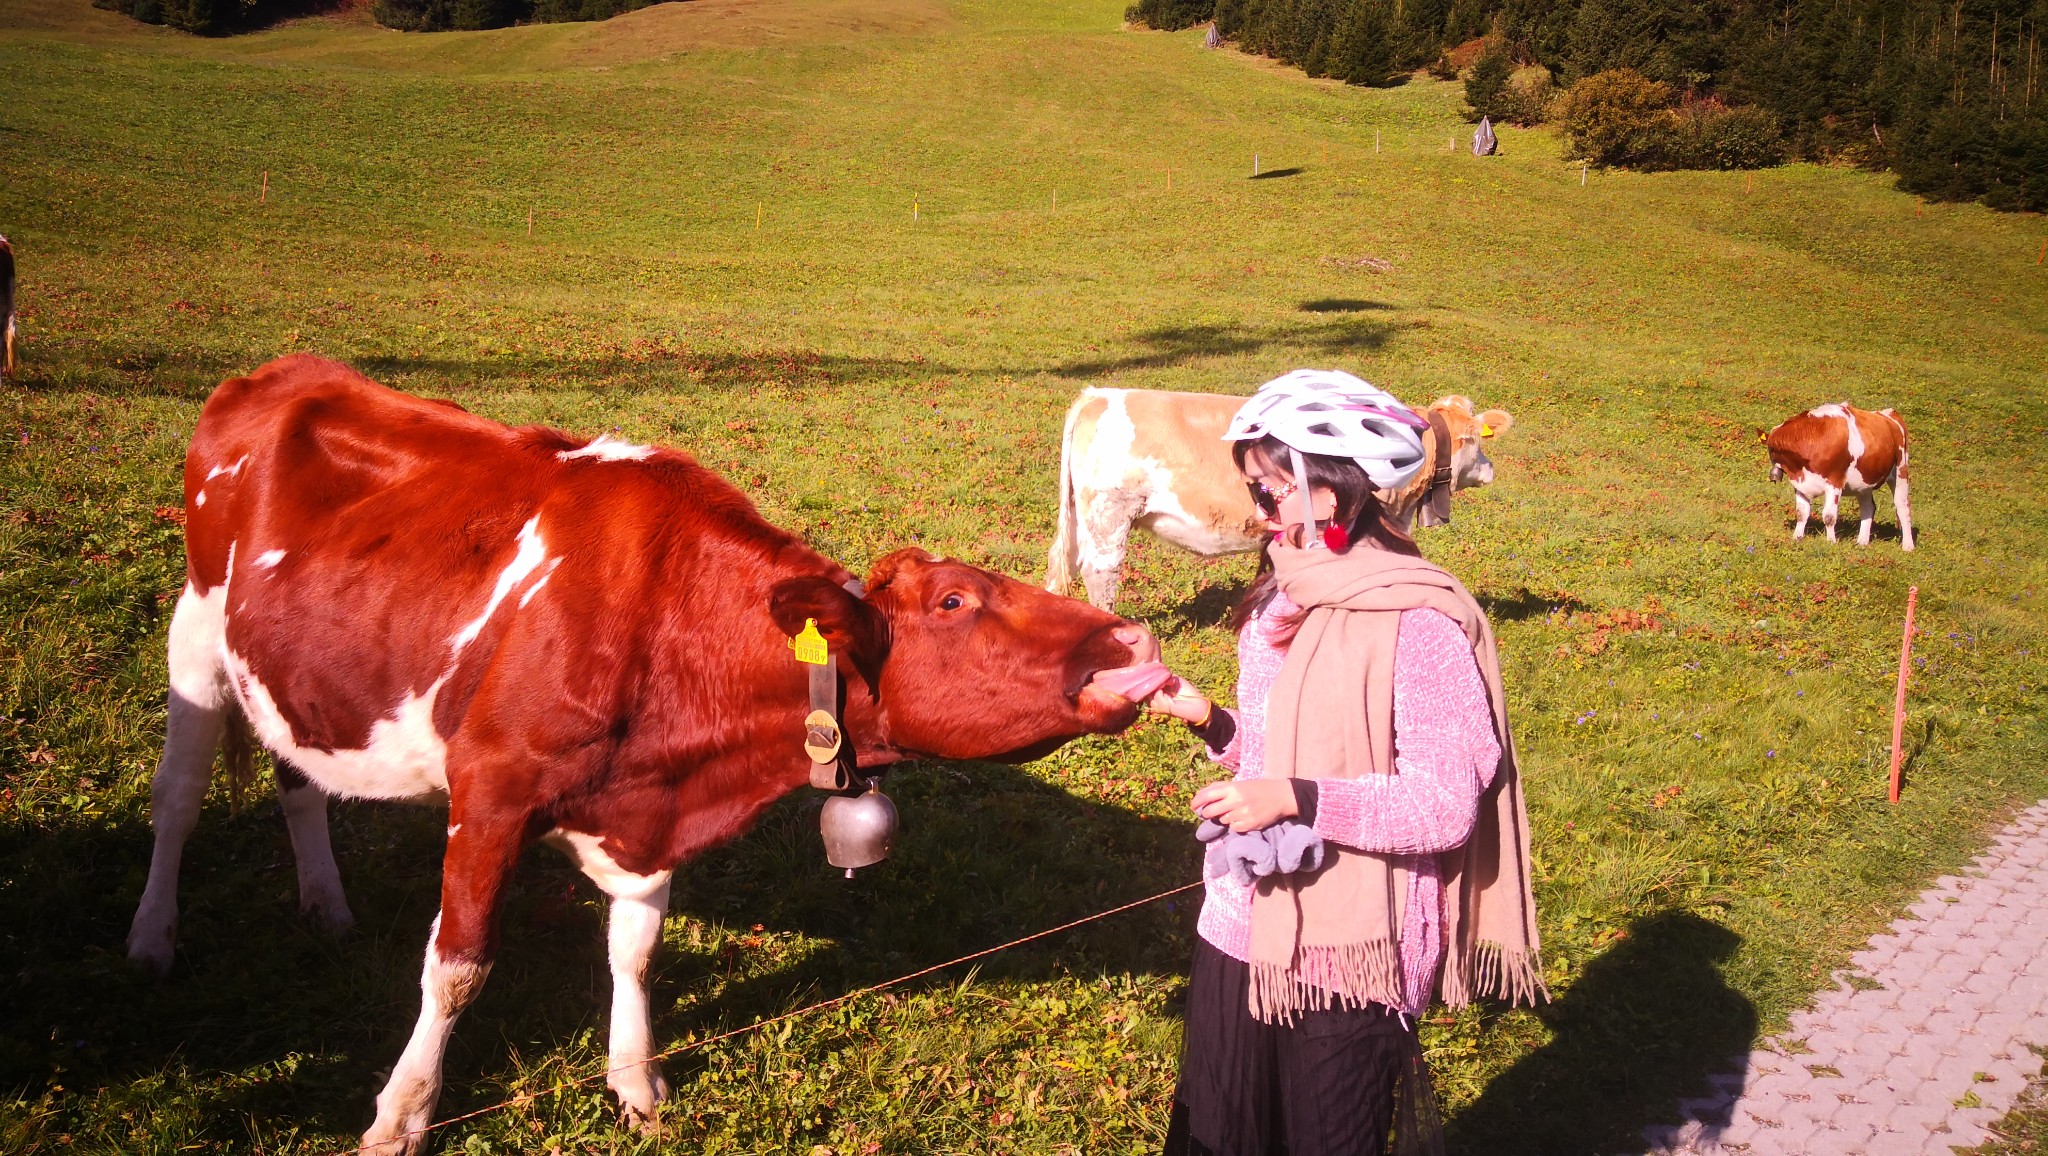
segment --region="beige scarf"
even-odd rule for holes
[[[1484,612],[1460,583],[1442,568],[1421,559],[1363,546],[1343,554],[1275,545],[1271,548],[1279,588],[1306,613],[1271,692],[1266,727],[1265,777],[1343,778],[1395,773],[1393,682],[1400,611],[1424,607],[1439,610],[1461,625],[1470,641],[1489,697],[1502,759],[1480,803],[1474,831],[1464,847],[1437,856],[1445,892],[1443,930],[1446,947],[1439,989],[1449,1007],[1462,1007],[1481,995],[1518,1003],[1544,997],[1530,870],[1527,821],[1508,724],[1495,642]],[[1399,1007],[1404,1001],[1398,942],[1411,874],[1391,857],[1328,844],[1323,870],[1303,877],[1276,875],[1261,879],[1252,906],[1250,1011],[1264,1022],[1290,1021],[1305,1008],[1368,1001]]]

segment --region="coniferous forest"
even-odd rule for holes
[[[1902,190],[1941,200],[1978,200],[1998,209],[2048,210],[2048,0],[1667,0],[1140,0],[1127,13],[1132,21],[1168,31],[1213,20],[1220,34],[1246,51],[1278,58],[1315,75],[1366,85],[1396,83],[1417,67],[1465,77],[1474,119],[1562,122],[1574,159],[1647,168],[1751,167],[1790,157],[1892,169]]]

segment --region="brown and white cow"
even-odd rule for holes
[[[1798,516],[1793,532],[1794,540],[1804,539],[1814,499],[1822,499],[1822,519],[1829,542],[1835,541],[1840,499],[1845,494],[1857,496],[1860,506],[1859,546],[1869,545],[1876,511],[1875,489],[1891,484],[1903,551],[1914,550],[1909,494],[1908,433],[1894,409],[1862,410],[1841,402],[1818,406],[1785,421],[1762,437],[1771,458],[1770,480],[1791,482]]]
[[[456,1018],[477,994],[494,958],[500,895],[524,847],[540,838],[564,851],[611,899],[609,949],[614,986],[608,1079],[630,1121],[649,1123],[666,1089],[652,1055],[645,977],[678,863],[743,831],[769,803],[807,782],[807,678],[789,642],[813,618],[830,644],[846,692],[844,726],[863,769],[915,756],[1024,760],[1083,734],[1119,731],[1137,716],[1134,704],[1089,684],[1097,671],[1157,657],[1144,628],[992,573],[908,549],[879,559],[865,582],[762,519],[742,493],[682,452],[499,423],[387,389],[336,363],[301,355],[220,385],[202,412],[185,461],[188,577],[169,632],[169,731],[151,795],[156,849],[129,939],[130,957],[161,970],[172,961],[179,857],[200,810],[216,748],[243,721],[276,757],[278,787],[300,870],[301,907],[330,927],[351,922],[327,838],[328,796],[448,803],[441,905],[425,954],[422,1014],[381,1095],[364,1144],[402,1153],[419,1149],[440,1087],[443,1052]]]
[[[1230,445],[1221,439],[1245,398],[1225,395],[1090,387],[1084,390],[1067,412],[1062,444],[1058,530],[1049,554],[1047,590],[1065,594],[1078,576],[1092,605],[1113,608],[1132,528],[1142,528],[1177,546],[1207,557],[1257,550],[1267,538],[1264,522],[1233,462]],[[1481,441],[1511,427],[1513,418],[1498,408],[1475,414],[1469,398],[1448,395],[1415,412],[1441,420],[1451,445],[1450,489],[1461,490],[1491,483],[1494,470]],[[1424,436],[1425,464],[1407,488],[1379,495],[1400,524],[1409,528],[1428,500],[1439,462],[1436,438]]]
[[[17,331],[16,282],[15,260],[12,248],[5,235],[0,235],[0,339],[4,339],[4,350],[0,350],[0,385],[15,376],[15,347]]]

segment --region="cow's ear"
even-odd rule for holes
[[[803,577],[781,581],[771,589],[769,610],[778,629],[793,638],[802,631],[807,620],[814,620],[833,653],[845,656],[873,688],[879,686],[880,670],[889,648],[890,632],[887,619],[873,607],[826,577]]]
[[[1490,409],[1478,415],[1482,436],[1492,436],[1503,432],[1512,427],[1514,420],[1508,412],[1498,409]]]

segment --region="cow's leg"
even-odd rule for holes
[[[1902,551],[1911,551],[1915,548],[1908,492],[1909,486],[1908,480],[1902,471],[1894,480],[1893,487],[1894,505],[1900,528]]]
[[[330,932],[341,932],[355,922],[345,897],[331,845],[327,815],[328,797],[286,761],[279,759],[275,767],[279,799],[284,812],[296,862],[300,913],[311,918],[318,927]]]
[[[155,972],[167,972],[172,962],[178,915],[177,886],[183,848],[196,824],[230,708],[220,650],[224,623],[225,589],[202,598],[188,585],[179,601],[170,629],[168,652],[169,683],[167,728],[164,749],[152,781],[151,816],[154,839],[148,878],[127,939],[128,958]]]
[[[580,869],[610,897],[609,957],[613,985],[607,1083],[619,1098],[624,1121],[650,1133],[656,1129],[658,1105],[669,1092],[657,1061],[652,1060],[653,1045],[646,974],[660,939],[670,891],[671,871],[639,876],[621,869],[604,850],[600,838],[580,833],[556,831],[547,840],[573,858]]]
[[[502,814],[485,817],[466,816],[451,824],[442,884],[442,906],[429,937],[422,977],[422,1008],[416,1026],[384,1089],[376,1098],[377,1118],[362,1138],[362,1147],[381,1156],[416,1153],[422,1149],[440,1089],[445,1048],[456,1020],[480,991],[494,959],[497,910],[502,891],[525,841],[525,814]]]
[[[1869,545],[1874,525],[1876,506],[1874,491],[1866,490],[1858,495],[1860,523],[1858,537],[1858,545],[1865,548]]]
[[[1797,517],[1792,537],[1795,541],[1803,539],[1806,534],[1808,525],[1812,512],[1812,502],[1804,493],[1794,490],[1794,498]]]
[[[1838,541],[1836,531],[1839,513],[1840,490],[1830,487],[1825,494],[1822,512],[1822,520],[1826,533],[1827,540],[1831,543]]]
[[[1142,509],[1142,499],[1135,499],[1119,490],[1104,491],[1081,491],[1077,496],[1080,569],[1090,603],[1099,609],[1113,610],[1119,587],[1133,521]]]

